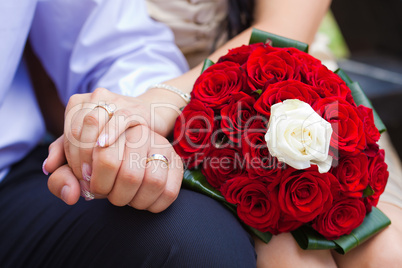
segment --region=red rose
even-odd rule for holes
[[[364,132],[364,126],[360,116],[361,116],[357,108],[346,101],[338,97],[332,97],[330,98],[321,99],[315,103],[314,109],[327,121],[331,124],[333,131],[330,144],[331,146],[331,154],[336,158],[339,149],[340,154],[354,155],[364,150],[366,146],[366,140]]]
[[[231,203],[237,205],[237,214],[244,223],[263,232],[270,232],[274,230],[280,216],[280,214],[277,202],[278,198],[276,191],[268,191],[266,183],[262,180],[258,179],[251,179],[245,176],[241,177],[238,177],[228,181],[222,186],[221,191],[226,200]]]
[[[342,198],[342,199],[335,201],[330,209],[317,217],[312,223],[312,227],[326,238],[329,240],[333,240],[337,239],[342,235],[348,234],[362,223],[366,214],[366,210],[361,198]]]
[[[227,62],[217,63],[205,70],[196,81],[191,95],[192,99],[200,100],[205,105],[217,110],[223,108],[230,100],[232,94],[241,91],[245,85],[245,72],[241,69],[239,64],[227,61]]]
[[[221,110],[221,117],[222,115],[221,125],[222,131],[226,134],[229,139],[235,143],[239,143],[240,139],[241,139],[246,125],[249,124],[248,122],[253,119],[254,114],[256,113],[253,106],[256,100],[243,92],[233,94],[231,102],[227,105]]]
[[[337,96],[347,101],[351,104],[355,106],[355,103],[351,94],[351,90],[347,86],[345,82],[337,75],[331,71],[327,69],[324,65],[319,66],[306,74],[306,78],[309,84],[317,88],[319,93],[321,97],[328,97]]]
[[[306,53],[295,48],[287,48],[287,50],[292,56],[300,61],[300,65],[302,66],[302,70],[306,71],[304,72],[306,73],[315,68],[322,66],[322,65],[321,61]]]
[[[174,138],[175,142],[173,144],[174,148],[183,160],[183,163],[190,169],[200,164],[208,153],[212,146],[211,145],[210,137],[214,129],[214,111],[210,108],[206,107],[203,103],[197,100],[192,100],[184,109],[180,116],[177,118],[174,129]]]
[[[247,169],[250,178],[254,178],[263,177],[268,182],[269,182],[268,186],[270,189],[276,186],[280,182],[281,176],[282,171],[283,173],[284,168],[278,161],[275,157],[271,156],[268,149],[267,143],[265,140],[265,135],[267,130],[266,123],[262,118],[253,121],[246,129],[242,143],[243,154],[245,158],[247,165]]]
[[[368,161],[367,156],[363,153],[358,154],[358,155],[351,157],[348,156],[342,157],[340,159],[337,167],[333,168],[331,172],[338,180],[340,184],[340,189],[345,196],[361,198],[362,197],[363,191],[367,187],[368,183]]]
[[[239,64],[242,65],[247,62],[249,56],[256,48],[261,47],[265,47],[264,43],[254,43],[256,44],[244,45],[241,46],[233,49],[230,49],[228,53],[220,58],[217,63],[228,61],[234,62]],[[278,49],[271,47],[272,51],[276,51]]]
[[[366,149],[365,148],[364,153],[369,157],[375,157],[377,154],[379,150],[379,145],[376,143],[368,143]]]
[[[248,77],[248,84],[252,90],[264,89],[265,85],[275,83],[281,81],[292,79],[299,80],[299,74],[298,70],[300,62],[283,49],[267,54],[267,50],[271,49],[270,47],[266,48],[259,47],[252,52],[246,64],[246,68]]]
[[[284,175],[279,186],[279,204],[282,212],[288,216],[291,219],[306,223],[314,219],[318,215],[329,209],[333,200],[333,196],[332,192],[334,187],[332,184],[337,184],[336,178],[330,173],[319,173],[316,167],[301,171],[289,172]]]
[[[376,126],[375,126],[373,114],[373,110],[362,105],[359,105],[357,108],[362,116],[362,120],[364,125],[364,130],[368,146],[370,144],[375,144],[380,138],[380,133]]]
[[[207,158],[205,158],[201,170],[204,175],[209,183],[216,189],[220,189],[221,185],[231,178],[242,176],[245,172],[243,169],[243,165],[242,161],[243,157],[240,152],[232,148],[226,148],[222,149],[217,149],[211,150]]]
[[[283,214],[282,214],[279,220],[275,230],[271,233],[275,235],[280,233],[289,232],[293,231],[297,229],[304,224],[304,223],[294,219],[292,219]]]
[[[270,110],[272,105],[283,101],[287,99],[297,99],[307,103],[311,105],[319,99],[319,95],[309,86],[299,81],[293,80],[289,80],[287,81],[279,82],[268,86],[263,93],[255,103],[254,107],[258,112],[267,117],[269,117],[271,113]]]
[[[374,194],[367,197],[367,202],[372,206],[377,206],[380,195],[384,192],[388,180],[389,174],[387,169],[388,165],[384,162],[385,154],[384,150],[379,150],[375,157],[369,159],[369,166],[368,170],[369,174],[369,183],[370,187],[374,190]]]

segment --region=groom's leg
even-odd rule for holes
[[[153,214],[146,211],[139,211],[129,207],[115,207],[106,200],[80,201],[77,205],[68,206],[51,194],[47,188],[47,178],[41,172],[41,163],[47,150],[37,150],[26,159],[15,166],[5,181],[0,184],[0,267],[172,267],[255,267],[255,253],[251,239],[232,214],[217,202],[200,194],[183,189],[178,198],[170,208],[160,214]]]

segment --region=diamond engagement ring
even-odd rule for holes
[[[169,161],[166,156],[159,154],[152,154],[151,156],[147,158],[146,163],[157,160],[164,162],[168,167],[169,165]]]
[[[112,109],[112,107],[107,104],[100,104],[102,105],[98,105],[93,108],[93,109],[100,108],[104,109],[108,114],[109,118],[111,118],[112,117],[114,113],[114,109]]]

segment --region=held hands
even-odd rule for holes
[[[165,135],[169,131],[164,119],[155,112],[150,113],[151,103],[137,98],[127,97],[112,93],[104,89],[98,89],[94,93],[75,95],[70,99],[66,109],[64,135],[49,146],[49,156],[44,165],[45,170],[52,173],[48,182],[48,186],[51,192],[71,205],[78,201],[80,194],[88,200],[95,198],[108,198],[111,203],[118,206],[129,205],[137,209],[146,209],[152,212],[160,212],[167,208],[176,198],[179,192],[183,173],[183,166],[179,156],[175,152],[169,142],[161,134]],[[104,107],[105,99],[110,105],[112,112],[108,107]]]

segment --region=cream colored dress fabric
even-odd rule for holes
[[[148,9],[150,16],[156,20],[164,23],[171,28],[175,36],[176,43],[188,60],[190,67],[193,67],[204,60],[213,50],[225,42],[227,38],[224,33],[226,16],[228,8],[227,0],[147,0]],[[402,171],[401,162],[397,154],[390,141],[389,137],[386,133],[382,135],[379,143],[381,148],[385,149],[385,160],[388,165],[390,174],[387,186],[380,200],[394,204],[402,208]],[[315,41],[310,47],[310,53],[321,60],[330,69],[335,70],[337,65],[327,48],[324,39],[317,35]]]
[[[175,36],[176,43],[183,53],[189,63],[190,68],[194,67],[208,57],[214,50],[225,42],[227,37],[225,31],[228,6],[227,0],[147,0],[148,11],[151,17],[158,21],[162,22],[171,28]]]

